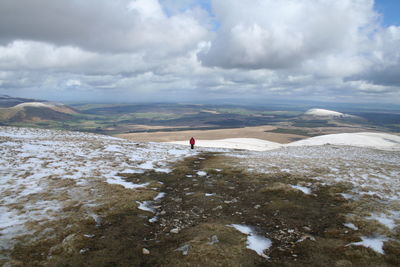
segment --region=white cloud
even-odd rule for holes
[[[96,98],[111,99],[139,99],[151,101],[166,100],[200,100],[234,98],[270,99],[276,97],[284,97],[320,100],[358,99],[382,96],[393,102],[400,101],[400,27],[392,26],[386,28],[379,24],[379,14],[373,10],[373,0],[262,0],[224,0],[212,1],[212,15],[204,7],[204,0],[95,0],[75,1],[53,0],[1,0],[0,5],[0,93],[29,92],[29,97],[46,97],[86,99]]]
[[[348,53],[357,54],[360,43],[367,41],[371,28],[376,21],[377,16],[373,9],[373,1],[359,0],[318,1],[304,0],[293,1],[289,0],[276,1],[272,0],[261,1],[257,0],[245,1],[233,0],[231,1],[213,1],[217,18],[220,23],[220,27],[208,53],[202,54],[201,59],[205,65],[218,66],[226,68],[263,68],[276,69],[294,67],[300,67],[304,61],[312,59],[320,59],[326,56],[334,56]]]
[[[161,7],[161,6],[157,0],[134,0],[128,4],[128,9],[136,11],[142,18],[147,19],[165,19],[166,17]]]
[[[80,80],[73,79],[69,79],[66,83],[67,88],[68,87],[72,87],[81,86],[82,84]]]
[[[400,27],[394,26],[389,26],[391,27],[380,29],[374,36],[371,46],[371,52],[367,58],[370,63],[370,67],[365,69],[361,72],[355,74],[354,77],[350,77],[350,79],[364,79],[376,84],[380,85],[395,86],[400,87]]]
[[[76,47],[67,46],[59,47],[49,44],[31,41],[15,41],[5,46],[0,46],[0,68],[4,70],[12,70],[21,69],[34,70],[50,68],[54,69],[68,67],[76,67],[83,63],[93,59],[95,54],[80,49]]]
[[[28,1],[16,0],[2,0],[0,11],[0,42],[6,44],[15,40],[29,40],[52,43],[58,46],[77,46],[89,51],[112,53],[127,53],[145,51],[150,55],[154,53],[163,55],[185,53],[189,49],[196,46],[199,41],[205,38],[208,33],[198,20],[188,12],[174,14],[170,17],[166,16],[158,0],[115,0],[111,1],[105,0],[68,1],[60,0],[32,0]]]

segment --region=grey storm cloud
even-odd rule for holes
[[[179,14],[169,18],[162,12],[161,7],[156,0],[145,0],[137,1],[115,0],[111,1],[99,0],[87,0],[83,1],[73,0],[2,0],[0,4],[0,42],[6,44],[14,40],[30,40],[49,43],[61,46],[76,46],[91,51],[99,51],[108,53],[128,52],[153,49],[152,53],[165,52],[178,52],[185,51],[194,45],[207,34],[207,30],[190,14]]]

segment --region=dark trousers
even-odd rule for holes
[[[194,149],[194,144],[191,144],[191,149]]]

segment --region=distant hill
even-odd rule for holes
[[[343,123],[350,124],[364,124],[368,121],[361,117],[339,112],[331,110],[317,108],[313,108],[308,110],[298,117],[297,121],[292,125],[303,127],[334,127],[338,125]]]
[[[325,109],[313,108],[315,109],[310,109],[306,111],[303,115],[305,116],[322,117],[327,118],[325,117],[332,118],[336,118],[351,117],[351,115],[346,114],[330,110]]]
[[[13,97],[6,95],[0,95],[0,108],[5,108],[12,107],[19,104],[29,102],[48,102],[46,101],[33,99],[25,98],[21,98]]]
[[[74,115],[79,113],[74,109],[65,105],[57,103],[53,103],[45,101],[31,99],[19,98],[15,98],[7,96],[2,95],[0,98],[0,121],[5,122],[35,122],[53,120],[61,121],[71,119]]]

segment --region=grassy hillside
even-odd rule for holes
[[[255,107],[231,105],[201,105],[179,104],[74,104],[61,109],[40,107],[26,107],[18,109],[14,107],[8,108],[0,108],[0,123],[4,125],[24,126],[94,132],[106,134],[114,134],[144,132],[177,131],[199,129],[216,129],[237,128],[253,126],[274,125],[286,131],[290,128],[296,127],[297,131],[315,129],[311,135],[329,133],[325,129],[338,128],[338,130],[348,128],[368,129],[400,132],[400,115],[393,113],[356,113],[357,117],[329,118],[308,117],[303,115],[304,110],[300,108],[296,110],[291,109],[285,110],[278,107],[260,106]]]

